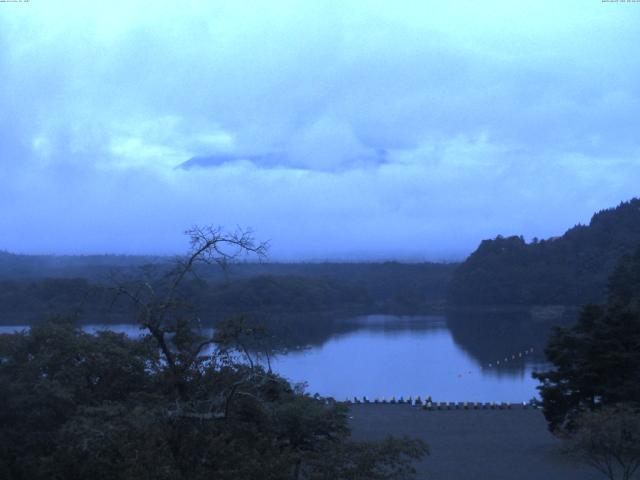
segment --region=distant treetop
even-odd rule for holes
[[[450,303],[461,305],[509,304],[514,305],[537,304],[554,304],[577,305],[589,302],[602,302],[606,297],[607,278],[620,258],[640,245],[640,199],[634,198],[613,208],[602,210],[593,215],[589,225],[576,225],[559,237],[527,243],[522,236],[503,237],[499,234],[494,240],[483,240],[477,249],[455,271],[449,290],[448,298]]]

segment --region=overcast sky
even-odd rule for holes
[[[259,240],[270,240],[272,259],[378,259],[447,260],[463,258],[483,239],[512,234],[542,237],[558,235],[578,222],[587,222],[593,212],[640,194],[640,3],[606,3],[599,0],[341,1],[92,1],[32,0],[27,3],[0,3],[0,249],[28,253],[178,253],[187,247],[182,231],[194,224],[251,227]]]

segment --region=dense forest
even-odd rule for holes
[[[450,264],[432,264],[428,263],[406,264],[388,262],[384,263],[301,263],[297,264],[245,263],[229,265],[226,271],[201,268],[195,277],[181,285],[181,294],[200,314],[205,324],[230,314],[267,314],[419,310],[442,308],[446,285],[455,266]],[[0,259],[0,324],[29,323],[53,314],[77,315],[87,322],[117,322],[131,314],[130,305],[114,297],[114,285],[128,278],[149,277],[151,283],[160,282],[170,273],[171,260],[164,258],[154,260],[150,257],[32,257],[3,253]]]
[[[554,304],[573,305],[604,301],[606,294],[607,279],[619,259],[640,244],[640,199],[635,198],[616,207],[595,213],[588,225],[578,225],[570,229],[563,236],[527,243],[522,237],[514,236],[482,241],[479,247],[456,270],[449,285],[448,302],[453,305],[550,305]]]

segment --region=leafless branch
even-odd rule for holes
[[[138,322],[155,340],[169,368],[176,374],[176,378],[180,377],[180,370],[188,369],[195,363],[204,348],[216,341],[212,338],[201,340],[189,350],[176,355],[173,349],[168,336],[175,334],[182,328],[192,328],[188,321],[176,315],[178,311],[186,306],[179,298],[178,289],[188,275],[198,276],[195,267],[199,264],[214,264],[225,268],[228,264],[244,255],[254,255],[261,261],[266,255],[268,243],[256,243],[251,230],[238,228],[230,233],[226,233],[219,227],[207,226],[203,227],[195,226],[185,232],[189,238],[190,248],[187,256],[176,260],[174,268],[167,273],[164,287],[158,272],[150,266],[145,267],[143,273],[137,278],[125,280],[112,278],[114,294],[112,305],[121,296],[127,298],[137,311]],[[253,361],[245,347],[244,351],[253,367]]]

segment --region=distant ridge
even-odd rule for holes
[[[605,301],[607,279],[622,255],[629,253],[640,245],[640,199],[634,198],[629,201],[620,203],[617,207],[599,211],[592,216],[589,225],[577,225],[569,230],[562,236],[528,243],[520,236],[503,237],[499,236],[492,240],[483,240],[479,246],[454,272],[448,291],[448,302],[454,305],[547,305],[551,304],[580,305],[585,303]]]
[[[195,156],[177,165],[174,169],[190,170],[196,168],[213,168],[228,164],[232,164],[236,162],[250,162],[262,168],[274,168],[286,166],[296,165],[300,168],[308,168],[310,167],[293,162],[291,157],[284,153],[269,152],[260,154],[247,154],[219,153],[208,155]],[[388,158],[388,150],[380,148],[346,159],[341,166],[344,168],[361,163],[371,163],[382,164],[387,162]]]
[[[284,163],[284,157],[278,154],[272,153],[257,155],[249,155],[227,154],[217,154],[202,156],[196,156],[189,159],[174,168],[179,169],[188,170],[194,168],[209,168],[240,161],[248,161],[258,165],[276,166]]]

